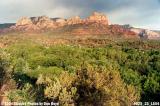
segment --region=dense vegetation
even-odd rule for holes
[[[160,45],[158,41],[123,41],[116,43],[112,44],[108,44],[101,46],[97,46],[79,45],[73,44],[45,46],[40,44],[32,43],[25,42],[11,45],[5,48],[1,49],[0,58],[0,87],[3,87],[3,85],[7,85],[8,90],[5,91],[5,95],[6,94],[10,101],[25,101],[23,102],[31,101],[35,102],[40,101],[50,101],[59,102],[61,106],[71,106],[75,105],[82,106],[128,106],[133,104],[133,102],[140,101],[159,101],[160,93],[160,50],[154,45]]]

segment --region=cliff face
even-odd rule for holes
[[[16,26],[20,26],[31,25],[33,24],[31,19],[27,17],[23,17],[21,18],[17,21]]]
[[[104,15],[104,14],[96,12],[95,12],[85,20],[87,21],[85,22],[91,23],[89,22],[93,22],[101,24],[108,25],[108,20],[107,16]]]
[[[133,32],[134,32],[142,38],[149,39],[160,39],[160,33],[158,33],[158,32],[146,29],[134,28],[129,29]]]
[[[78,16],[72,17],[68,19],[58,18],[50,18],[45,16],[26,18],[28,17],[23,17],[18,20],[16,24],[9,29],[11,29],[15,31],[32,32],[38,32],[45,31],[49,30],[58,32],[59,33],[71,34],[80,35],[103,35],[120,36],[127,37],[136,38],[138,37],[136,33],[133,32],[128,29],[126,29],[119,25],[109,25],[109,21],[107,16],[101,13],[95,12],[92,13],[92,14],[85,19],[82,19]]]
[[[66,19],[57,18],[59,19],[52,19],[48,17],[44,16],[36,17],[29,18],[25,17],[23,17],[17,21],[16,26],[15,24],[14,29],[20,29],[24,28],[26,31],[27,29],[30,30],[47,29],[53,29],[64,26],[68,25],[83,24],[95,23],[100,24],[108,25],[108,21],[107,16],[103,15],[105,14],[94,12],[93,14],[86,19],[82,19],[78,16],[73,17],[65,20]]]
[[[92,14],[85,19],[82,19],[78,16],[72,17],[67,19],[59,18],[50,18],[46,16],[33,17],[29,18],[27,17],[23,17],[18,20],[16,24],[9,24],[9,27],[5,27],[3,28],[4,25],[2,25],[2,29],[0,26],[0,34],[3,33],[5,33],[13,31],[32,32],[37,32],[50,31],[54,31],[57,33],[71,34],[78,35],[105,35],[118,36],[122,36],[128,38],[135,38],[156,39],[160,39],[160,33],[155,31],[144,29],[131,27],[130,25],[109,25],[109,21],[107,16],[102,13],[94,12]]]

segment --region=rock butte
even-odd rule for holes
[[[56,18],[58,19],[54,18],[50,18],[45,16],[36,17],[26,18],[28,17],[23,17],[18,20],[16,24],[13,28],[18,29],[25,28],[29,30],[31,29],[35,30],[40,29],[53,29],[64,26],[68,25],[83,24],[95,23],[98,24],[108,25],[108,20],[107,16],[104,15],[104,14],[96,12],[95,11],[92,15],[85,19],[82,19],[78,16],[73,17],[68,19]]]
[[[10,27],[9,30],[13,31],[32,32],[41,32],[49,30],[55,31],[57,33],[79,35],[106,35],[117,36],[121,36],[131,38],[137,38],[138,36],[139,35],[130,30],[122,27],[123,26],[117,25],[109,25],[109,21],[107,16],[102,13],[94,12],[92,14],[85,19],[82,19],[78,16],[72,17],[68,19],[58,18],[50,18],[46,16],[32,17],[31,18],[25,17],[20,18],[17,22],[16,25]]]
[[[5,33],[14,31],[31,32],[42,32],[50,30],[50,31],[63,34],[78,35],[103,35],[116,36],[120,36],[130,38],[139,38],[156,39],[160,39],[160,34],[157,32],[144,29],[131,27],[130,25],[109,25],[109,21],[107,16],[102,13],[94,12],[92,14],[85,19],[82,19],[78,16],[72,17],[68,19],[58,18],[50,18],[46,16],[33,17],[29,18],[27,17],[23,17],[18,20],[16,24],[8,28],[1,30],[0,28],[0,33]]]

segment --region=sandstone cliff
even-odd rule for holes
[[[103,24],[106,25],[108,25],[108,21],[107,16],[104,15],[104,14],[96,12],[95,12],[85,20],[89,23],[92,22]]]
[[[21,18],[17,21],[16,26],[20,26],[31,25],[33,24],[31,19],[27,17],[23,17]]]
[[[23,17],[19,20],[17,21],[16,25],[12,26],[11,29],[17,31],[25,31],[23,32],[30,31],[38,32],[51,30],[52,31],[56,31],[56,33],[68,34],[73,35],[71,34],[78,35],[101,35],[118,36],[129,37],[133,38],[137,38],[139,36],[137,36],[138,34],[134,32],[119,25],[109,25],[109,21],[107,16],[102,13],[94,12],[92,14],[85,19],[82,19],[78,16],[72,17],[68,19],[58,18],[50,18],[46,16],[34,17],[29,18],[25,17]]]
[[[73,17],[67,20],[67,25],[71,25],[83,23],[83,20],[78,16],[74,16],[76,17]]]
[[[104,15],[104,14],[96,12],[93,13],[93,14],[86,19],[82,19],[78,16],[73,17],[68,19],[64,19],[60,18],[54,19],[44,16],[36,17],[26,18],[28,17],[22,17],[22,18],[18,20],[14,28],[17,29],[22,29],[22,27],[26,30],[31,30],[31,29],[35,30],[48,29],[53,29],[64,26],[68,25],[83,24],[96,23],[101,24],[108,25],[108,21],[107,16]]]
[[[134,32],[140,36],[141,38],[150,39],[160,39],[160,34],[157,32],[146,29],[134,28],[129,29],[133,32]]]

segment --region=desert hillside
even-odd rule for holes
[[[19,19],[16,23],[17,24],[1,24],[1,26],[4,29],[0,28],[0,34],[4,33],[17,32],[28,32],[32,33],[45,32],[51,32],[59,34],[74,35],[104,35],[112,37],[135,38],[133,39],[153,39],[155,40],[160,39],[160,34],[156,31],[154,31],[146,29],[130,27],[127,27],[127,25],[109,24],[110,22],[107,16],[102,13],[95,12],[91,14],[91,15],[84,19],[82,19],[78,16],[72,17],[68,19],[58,18],[50,18],[46,16],[32,17],[23,17]]]
[[[20,101],[29,103],[30,106],[32,104],[30,103],[45,102],[51,103],[52,102],[58,103],[63,106],[68,105],[76,106],[77,104],[85,106],[93,106],[98,105],[107,106],[111,104],[117,104],[121,106],[129,106],[133,104],[137,101],[158,101],[160,88],[159,84],[160,54],[160,42],[157,40],[125,39],[120,37],[112,37],[104,35],[93,35],[89,34],[85,35],[70,35],[62,33],[48,32],[29,32],[13,31],[15,32],[5,33],[0,37],[0,66],[1,70],[0,81],[0,102],[3,103],[9,101],[19,102]]]
[[[44,105],[53,103],[60,106],[130,106],[134,105],[140,101],[144,102],[149,101],[155,101],[155,103],[159,103],[160,91],[160,45],[159,34],[158,32],[145,29],[131,27],[127,25],[113,25],[109,24],[109,18],[101,13],[95,12],[83,20],[78,16],[69,19],[55,18],[51,18],[44,16],[28,18],[24,17],[18,20],[16,24],[4,26],[0,31],[0,105],[7,106],[5,103],[11,103],[10,106],[15,105],[14,103],[19,103],[20,106],[25,102],[27,106],[38,105]]]

